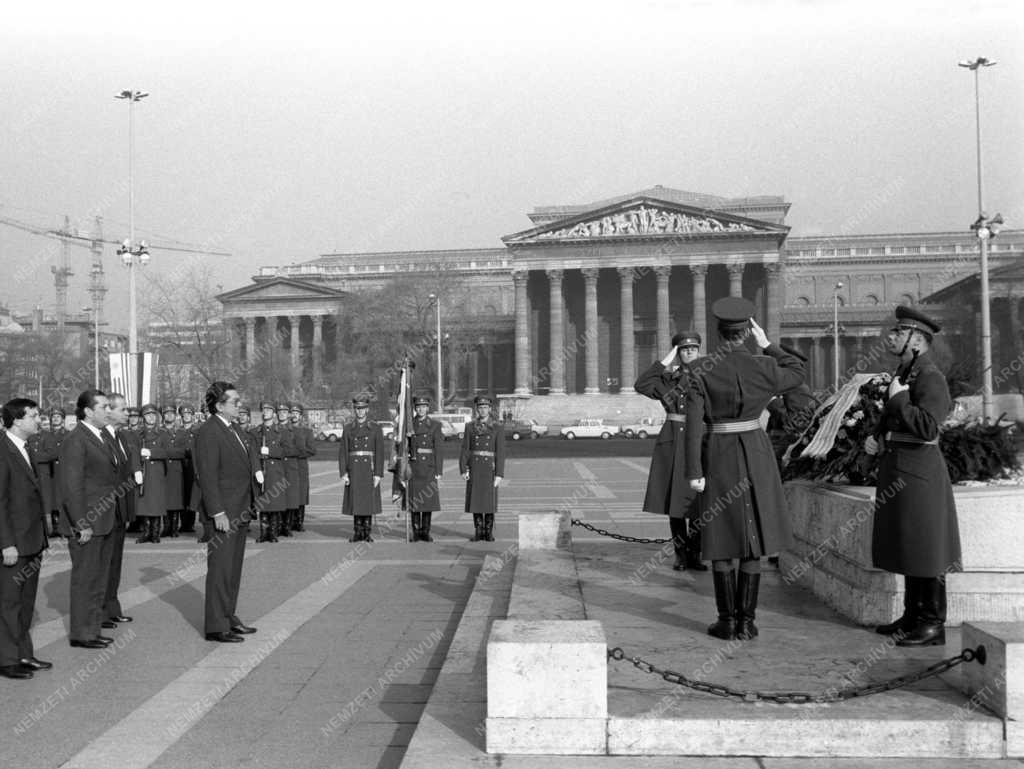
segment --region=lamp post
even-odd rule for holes
[[[133,105],[150,95],[146,92],[133,90],[123,90],[114,98],[128,101],[129,111],[129,151],[128,155],[129,175],[128,186],[129,208],[129,235],[119,248],[117,253],[129,271],[129,353],[138,353],[135,262],[136,257],[141,265],[148,264],[149,256],[145,242],[136,244],[134,239],[133,162],[134,133],[133,122]]]
[[[840,357],[839,338],[838,307],[839,305],[839,293],[843,287],[843,282],[837,282],[834,287],[833,328],[834,366],[834,390],[838,392],[839,386]]]
[[[98,312],[95,307],[85,307],[82,311],[92,313],[93,317],[94,339],[94,385],[95,389],[99,390],[99,381],[100,377],[99,370],[99,325]]]
[[[436,335],[437,377],[437,408],[438,412],[443,411],[443,389],[442,356],[441,319],[440,302],[440,297],[432,293],[428,296],[435,303],[436,315]]]
[[[979,240],[980,265],[982,375],[982,410],[984,421],[989,422],[994,418],[992,371],[991,329],[990,320],[988,266],[988,241],[993,234],[983,207],[983,183],[980,114],[979,72],[981,68],[994,66],[996,62],[979,56],[975,60],[958,62],[958,66],[974,71],[976,118],[976,143],[978,202],[978,217],[972,226]]]

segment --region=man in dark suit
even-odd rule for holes
[[[48,545],[46,534],[46,516],[41,489],[26,442],[39,431],[39,414],[36,402],[25,398],[16,398],[3,405],[2,418],[7,437],[0,438],[0,550],[2,561],[0,568],[0,676],[15,679],[33,678],[33,671],[50,669],[52,664],[35,658],[29,630],[34,611],[42,552]]]
[[[106,393],[91,388],[81,393],[76,402],[77,425],[62,444],[58,470],[62,507],[60,524],[62,533],[67,537],[72,566],[70,584],[70,646],[97,649],[113,643],[113,639],[99,635],[104,615],[104,602],[112,556],[113,533],[118,517],[118,507],[129,490],[119,487],[118,457],[108,433],[104,438],[109,409]]]
[[[117,517],[111,535],[111,559],[104,601],[104,618],[102,627],[112,629],[119,623],[131,622],[133,618],[124,615],[118,597],[121,575],[124,543],[127,525],[134,517],[135,490],[137,485],[141,485],[141,460],[138,450],[132,450],[137,444],[123,432],[129,422],[125,397],[117,392],[108,395],[109,409],[109,421],[104,429],[112,440],[116,451],[119,488],[126,490],[116,505]]]
[[[258,469],[258,456],[235,423],[238,417],[241,400],[233,384],[219,381],[211,384],[205,396],[206,406],[211,416],[199,429],[195,443],[196,472],[201,489],[204,530],[202,541],[207,542],[207,572],[205,584],[205,636],[207,640],[219,642],[242,642],[242,635],[256,632],[256,628],[247,626],[235,615],[248,526],[253,514],[258,485],[263,483],[262,471]]]

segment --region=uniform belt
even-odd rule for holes
[[[709,433],[736,433],[749,432],[761,429],[761,425],[759,420],[756,419],[752,420],[747,420],[712,423],[709,427]]]
[[[495,457],[495,452],[491,451],[481,450],[474,450],[470,453],[475,456],[491,457]]]
[[[896,431],[890,431],[885,434],[885,440],[891,442],[906,443],[922,445],[938,445],[940,439],[925,440],[913,435],[907,433]]]
[[[671,421],[685,423],[686,421],[686,414],[681,414],[670,413],[666,415],[666,420]]]
[[[375,452],[367,451],[352,451],[348,453],[351,456],[373,456]]]
[[[416,451],[417,453],[426,454],[433,454],[434,450],[430,448],[417,448]]]

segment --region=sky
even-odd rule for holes
[[[981,73],[984,199],[989,214],[1000,210],[1010,227],[1024,229],[1024,2],[986,2],[691,2],[687,0],[474,2],[280,3],[264,12],[242,4],[186,1],[175,3],[20,3],[5,10],[0,49],[0,216],[48,228],[61,226],[65,215],[85,235],[100,214],[107,239],[128,236],[129,109],[113,95],[127,88],[151,94],[134,106],[134,220],[137,239],[228,252],[230,257],[156,251],[138,280],[174,280],[202,261],[224,291],[246,285],[260,267],[304,262],[325,253],[501,247],[501,237],[531,227],[527,212],[539,205],[583,204],[658,185],[723,196],[781,195],[792,204],[787,220],[793,235],[965,231],[977,215],[974,75],[956,64],[982,55],[999,63]],[[59,243],[0,225],[0,304],[23,313],[38,304],[52,312]],[[110,246],[105,253],[108,319],[126,326],[128,277]],[[88,306],[89,251],[73,247],[69,310]]]

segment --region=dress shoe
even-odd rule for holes
[[[103,635],[98,635],[95,640],[106,645],[111,645],[114,641],[114,639]]]
[[[122,615],[116,615],[108,618],[110,621],[118,623],[129,623],[133,621],[133,617]]]
[[[31,670],[50,670],[54,665],[50,662],[40,660],[34,657],[29,658],[24,658],[20,660],[20,665]]]
[[[101,627],[105,629],[115,629],[117,626],[115,622],[109,620],[105,620],[101,622]]]
[[[97,649],[101,649],[106,648],[108,644],[102,642],[97,640],[70,640],[70,647]]]
[[[13,679],[30,679],[33,677],[33,673],[29,670],[25,669],[21,664],[15,664],[17,665],[0,666],[0,676]]]
[[[239,635],[245,635],[257,632],[257,628],[245,625],[242,623],[231,626],[230,632]]]
[[[215,632],[213,633],[206,633],[204,638],[208,641],[211,641],[223,643],[236,643],[243,642],[244,639],[240,636],[232,632]]]

